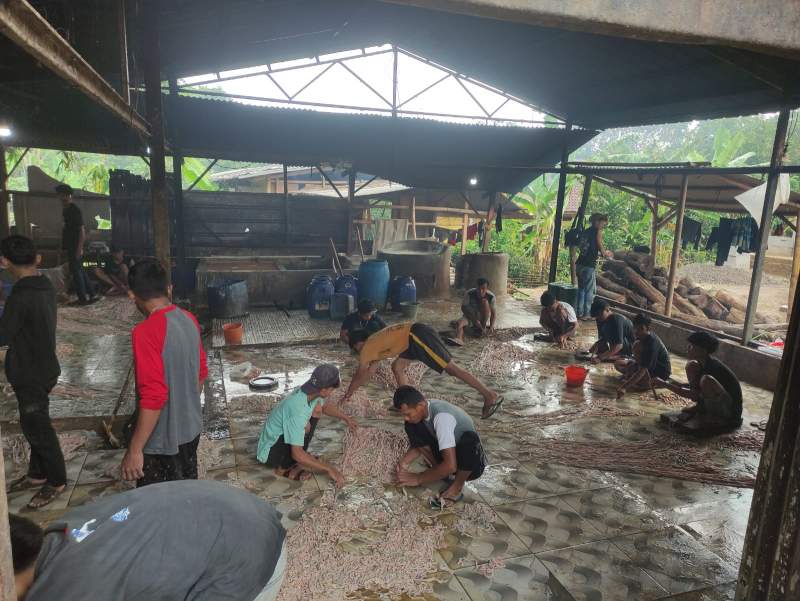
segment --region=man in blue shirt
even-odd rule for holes
[[[310,478],[312,471],[327,473],[336,483],[338,488],[344,484],[344,475],[333,466],[307,452],[308,447],[314,434],[319,417],[322,413],[341,420],[353,431],[357,426],[356,421],[343,413],[336,403],[326,403],[325,399],[331,395],[340,385],[339,369],[333,364],[322,364],[316,368],[307,382],[282,399],[278,405],[272,409],[263,428],[258,442],[257,457],[258,461],[274,468],[277,475],[296,480],[304,480]]]

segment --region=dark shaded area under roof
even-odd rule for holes
[[[557,128],[492,127],[446,123],[423,119],[391,118],[376,116],[324,113],[312,111],[255,107],[237,103],[180,96],[176,98],[165,97],[167,122],[171,137],[188,156],[288,163],[294,165],[353,163],[358,170],[413,187],[467,189],[469,177],[477,177],[479,189],[516,192],[538,176],[541,172],[518,166],[551,165],[559,161],[565,130]],[[568,148],[573,152],[597,134],[593,131],[573,130],[568,137]]]
[[[473,17],[367,0],[173,0],[159,3],[163,77],[195,75],[386,43],[394,44],[515,95],[554,114],[573,119],[576,124],[595,129],[749,114],[776,110],[783,101],[782,87],[793,93],[789,103],[797,105],[799,61],[717,46],[679,44],[628,39]],[[34,0],[34,6],[112,83],[118,81],[119,61],[116,39],[116,2],[87,1]],[[20,52],[5,38],[0,36],[0,112],[6,95],[36,93],[35,80],[56,78]],[[140,14],[129,5],[129,32],[134,83],[138,82]],[[69,94],[55,94],[46,100],[53,105],[71,101]]]
[[[688,176],[687,208],[722,213],[747,213],[746,209],[737,201],[735,197],[750,189],[762,185],[763,181],[749,176],[736,174],[693,174]],[[679,202],[683,175],[669,172],[669,168],[665,168],[662,173],[625,173],[615,174],[605,171],[596,180],[595,186],[604,180],[657,197],[661,201],[672,204]],[[800,207],[800,193],[791,192],[788,203],[780,205],[775,210],[775,215],[796,216]]]
[[[263,2],[236,0],[220,3],[209,0],[180,0],[163,6],[160,24],[165,67],[180,77],[385,43],[394,44],[515,95],[550,112],[594,129],[749,114],[777,110],[783,100],[782,88],[797,85],[800,62],[731,48],[633,40],[447,13],[366,0],[302,0]]]

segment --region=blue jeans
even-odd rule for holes
[[[596,293],[596,282],[595,273],[596,269],[592,267],[577,265],[576,270],[578,285],[577,298],[575,310],[578,317],[583,317],[589,315],[592,302]]]
[[[80,301],[86,301],[91,296],[93,296],[90,283],[82,265],[82,258],[77,258],[75,250],[68,251],[68,262],[74,289]]]

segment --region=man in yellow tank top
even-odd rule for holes
[[[452,358],[441,339],[433,328],[425,324],[408,322],[390,326],[370,335],[365,331],[354,332],[349,341],[350,348],[359,353],[359,365],[342,402],[347,402],[351,395],[366,382],[370,375],[370,368],[381,360],[395,357],[392,367],[398,386],[408,385],[406,369],[412,361],[419,361],[440,374],[445,372],[462,381],[480,393],[484,401],[482,418],[491,417],[500,407],[503,401],[503,397],[489,388],[476,377],[459,366]]]

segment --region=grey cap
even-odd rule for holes
[[[310,385],[317,390],[321,390],[325,388],[338,387],[340,383],[340,375],[338,367],[333,364],[322,364],[315,368],[310,378],[306,384]]]

